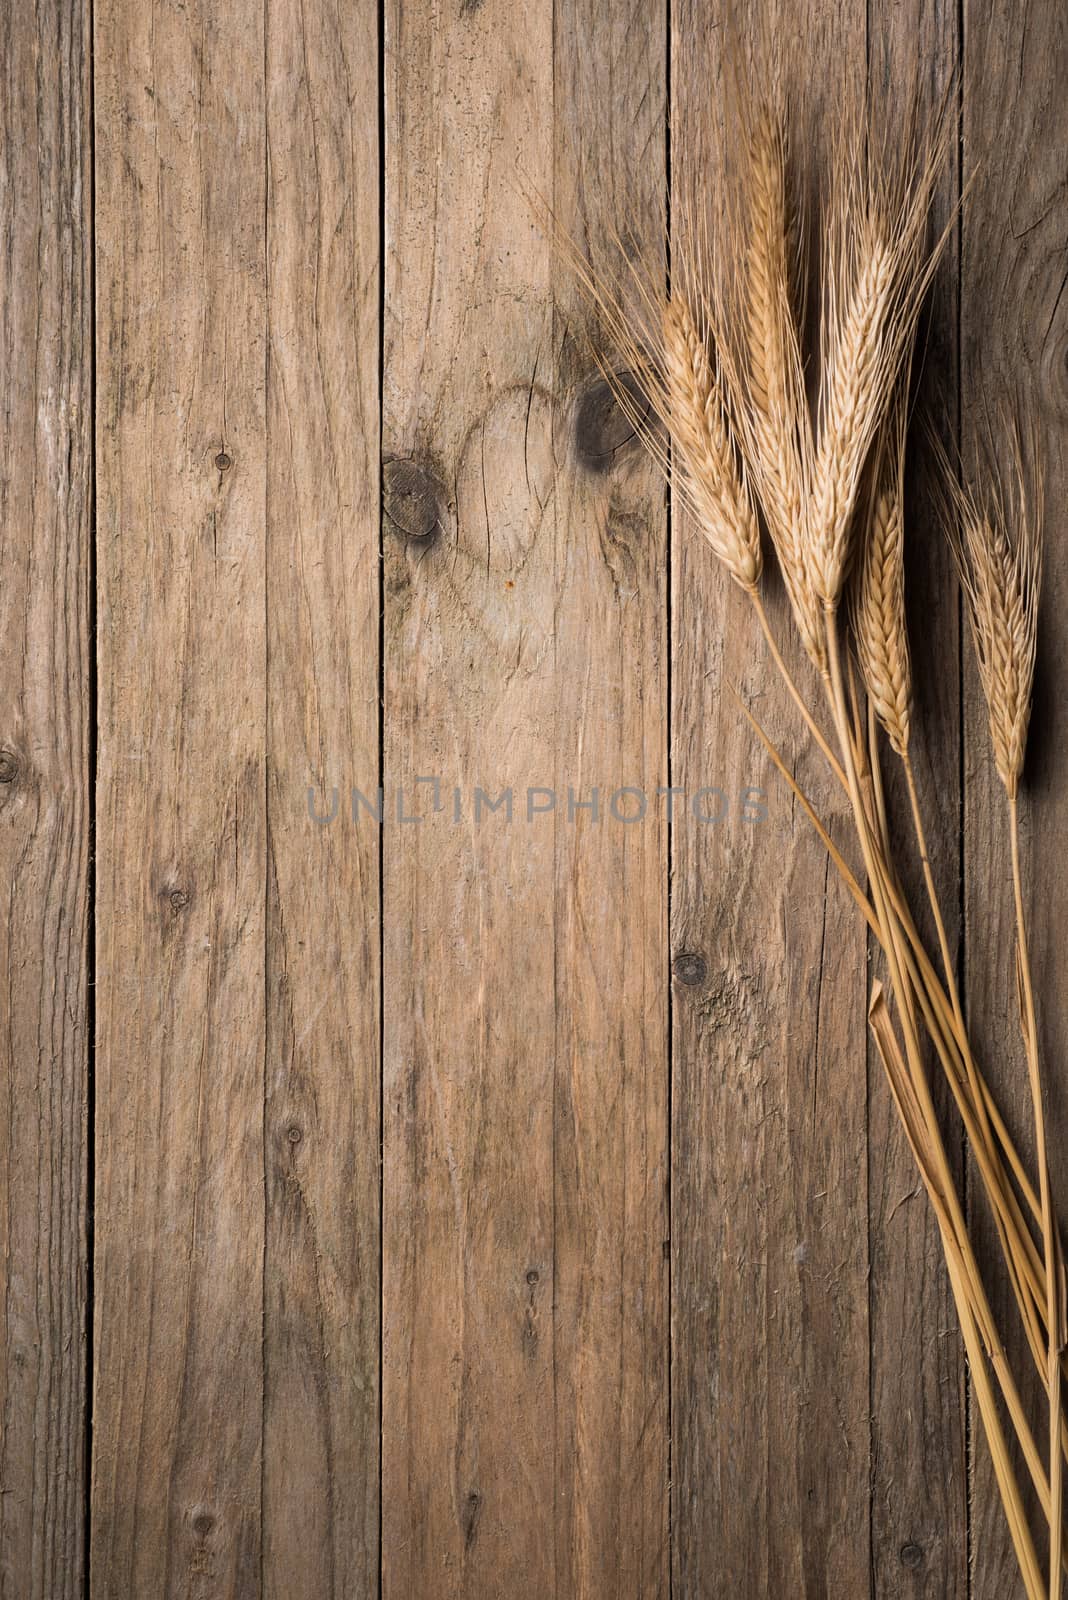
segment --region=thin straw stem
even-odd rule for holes
[[[781,653],[773,632],[758,587],[753,587],[748,592],[769,649],[785,686],[809,731],[827,760],[840,784],[846,788],[845,774],[840,763],[807,705]]]
[[[1020,860],[1018,800],[1014,790],[1009,795],[1011,853],[1018,951],[1018,964],[1026,1053],[1035,1127],[1045,1258],[1048,1353],[1047,1376],[1050,1417],[1050,1600],[1058,1600],[1061,1593],[1063,1473],[1061,1442],[1061,1344],[1059,1280],[1060,1266],[1055,1223],[1052,1212],[1045,1117],[1038,1046],[1037,1024],[1025,918]]]
[[[1050,1508],[1049,1486],[980,1276],[943,1143],[915,1029],[910,989],[906,990],[897,921],[888,908],[886,868],[872,847],[868,817],[861,798],[854,756],[857,740],[856,729],[850,727],[837,634],[837,617],[832,607],[824,611],[833,709],[853,807],[856,829],[864,858],[876,915],[887,933],[883,945],[904,1028],[905,1044],[911,1082],[924,1123],[938,1189],[927,1188],[933,1200],[941,1196],[960,1258],[969,1305],[974,1306],[986,1350],[1004,1396],[1032,1480],[1047,1516]],[[992,1452],[997,1441],[988,1433]],[[1005,1472],[1012,1473],[1006,1458]],[[1013,1522],[1008,1503],[1005,1511]]]
[[[1039,1209],[993,1101],[973,1059],[972,1066],[986,1112],[994,1120],[997,1143],[977,1124],[966,1076],[956,1052],[955,1023],[948,1017],[948,1003],[929,964],[921,972],[916,952],[927,958],[912,926],[909,946],[905,952],[907,976],[917,995],[925,1023],[953,1093],[991,1205],[1010,1279],[1035,1365],[1042,1378],[1046,1378],[1046,1343],[1039,1319],[1045,1315],[1044,1267],[997,1152],[1002,1144],[1012,1157],[1014,1175],[1021,1178],[1036,1216]],[[760,722],[732,687],[731,692],[781,775],[809,819],[880,948],[884,949],[885,930],[880,926],[870,902],[813,807]],[[1068,1455],[1068,1421],[1062,1425],[1062,1445]],[[907,917],[907,905],[902,900],[897,914]]]
[[[961,1038],[966,1034],[961,1004],[943,916],[931,866],[915,775],[910,753],[907,746],[901,758],[905,776],[917,846],[929,902],[935,924],[947,989]]]

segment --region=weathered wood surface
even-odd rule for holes
[[[963,1356],[936,1223],[921,1187],[877,1054],[869,1044],[868,1160],[869,1164],[869,1287],[872,1397],[871,1486],[872,1583],[874,1595],[964,1597],[968,1584],[967,1427]],[[917,449],[908,487],[908,606],[915,704],[912,756],[929,837],[932,867],[956,955],[960,916],[960,743],[959,600],[952,558],[931,498],[929,467]],[[875,84],[903,101],[913,80],[929,111],[942,103],[959,62],[957,1],[912,0],[908,5],[869,8],[868,52]],[[950,451],[957,437],[958,277],[955,239],[942,265],[920,335],[922,353],[914,391],[920,413],[938,421]],[[899,763],[891,757],[885,764],[891,814],[902,838],[912,838],[911,817]],[[941,231],[950,221],[959,196],[958,154],[953,151],[936,198],[932,228]],[[906,864],[904,879],[932,950],[937,948],[920,866],[913,851]],[[959,1145],[956,1122],[949,1117],[951,1155]],[[937,1104],[946,1107],[951,1097],[936,1087]]]
[[[1032,411],[1039,435],[1046,509],[1046,543],[1036,706],[1021,806],[1030,941],[1039,1011],[1040,1039],[1048,1069],[1048,1136],[1054,1189],[1063,1223],[1068,1212],[1068,1014],[1065,1010],[1064,863],[1068,849],[1068,750],[1062,726],[1064,687],[1068,679],[1068,460],[1064,445],[1068,403],[1068,214],[1065,189],[1068,109],[1062,89],[1068,70],[1068,18],[1060,6],[1018,8],[964,0],[964,155],[965,173],[977,168],[974,191],[963,220],[961,269],[962,449],[966,464],[987,435],[987,418],[1006,394]],[[969,640],[966,644],[964,719],[966,1004],[985,1045],[990,1076],[1022,1148],[1031,1152],[1031,1108],[1015,998],[1013,897],[1007,807],[991,758],[987,718]],[[972,1549],[975,1600],[1023,1594],[984,1441],[976,1436],[973,1448]],[[1019,1336],[1009,1344],[1032,1397],[1037,1384]],[[1002,1281],[994,1307],[1007,1326],[1015,1326],[1015,1310]],[[980,1214],[989,1259],[997,1259],[993,1229]],[[1045,1458],[1045,1424],[1037,1430]]]
[[[703,825],[691,815],[674,831],[672,925],[674,988],[672,1127],[673,1346],[672,1355],[674,1594],[690,1600],[709,1594],[867,1593],[871,1575],[869,1382],[867,1087],[864,1070],[865,943],[820,845],[785,793],[728,691],[733,685],[752,703],[806,786],[839,818],[842,809],[784,704],[754,618],[681,513],[673,524],[672,781],[692,793],[717,785],[727,797],[723,821]],[[686,126],[725,94],[728,76],[720,34],[707,34],[703,4],[674,5],[672,144],[676,184],[688,192]],[[789,12],[813,57],[845,74],[864,71],[865,7],[812,2]],[[767,821],[746,822],[741,795],[750,786],[766,793]],[[820,108],[813,105],[807,148],[819,149]],[[826,79],[826,100],[835,100],[834,75]],[[784,606],[774,616],[784,637]]]
[[[687,122],[719,103],[723,8],[707,0],[622,8],[608,0],[327,3],[98,0],[92,30],[80,6],[45,0],[0,19],[0,462],[0,775],[3,1308],[0,1595],[18,1597],[371,1597],[825,1595],[1000,1597],[1020,1591],[979,1428],[967,1422],[962,1360],[936,1234],[865,1035],[866,950],[852,911],[726,692],[738,684],[833,811],[748,619],[598,392],[584,307],[523,197],[532,187],[596,256],[615,226],[639,218],[655,261],[662,199],[685,178]],[[819,154],[838,84],[865,71],[939,96],[959,59],[963,172],[983,166],[936,290],[924,391],[968,456],[987,392],[1032,395],[1044,438],[1049,537],[1038,714],[1025,811],[1039,993],[1058,993],[1061,819],[1056,687],[1065,673],[1062,428],[1068,407],[1063,95],[1068,27],[1054,2],[917,0],[885,9],[850,0],[761,0],[743,10],[749,32],[770,18],[814,107],[805,152]],[[919,478],[911,564],[923,785],[943,888],[987,1065],[1025,1142],[1030,1118],[1014,1013],[1008,839],[968,644]],[[86,1051],[91,1009],[87,895],[96,752],[95,1370],[86,1372]],[[728,813],[711,825],[654,791],[723,788]],[[631,785],[651,796],[641,825],[614,820],[610,795]],[[384,782],[384,820],[352,819],[350,792]],[[91,593],[92,362],[96,364],[96,590]],[[84,1498],[88,1384],[94,1392],[92,1498]],[[1065,1149],[1066,1090],[1053,1080],[1054,1149]],[[1065,1023],[1048,1001],[1043,1039],[1055,1064]],[[767,790],[767,821],[742,820],[748,785]],[[557,808],[527,817],[527,788],[555,791]],[[95,215],[90,216],[89,93],[95,98]],[[513,790],[512,820],[476,799]],[[937,202],[948,217],[961,179],[954,166]]]
[[[668,1377],[669,1340],[667,810],[654,791],[668,781],[667,517],[663,487],[618,410],[598,411],[605,384],[591,366],[583,299],[558,263],[554,271],[555,638],[554,783],[560,805],[570,787],[583,799],[599,788],[600,821],[561,818],[556,831],[554,1163],[554,1334],[556,1467],[552,1535],[556,1550],[556,1592],[560,1597],[659,1600],[669,1594]],[[664,5],[653,2],[631,14],[610,0],[571,0],[555,7],[553,206],[560,226],[600,258],[624,217],[655,267],[665,256],[658,218],[665,176],[667,43]]]
[[[719,827],[677,830],[672,921],[676,984],[673,1074],[673,1470],[676,1591],[687,1596],[731,1588],[743,1593],[965,1594],[967,1582],[962,1375],[939,1243],[877,1061],[863,1077],[864,941],[819,848],[724,691],[737,683],[832,815],[836,805],[784,699],[755,625],[678,518],[674,546],[673,682],[674,781],[691,790],[722,782],[732,805]],[[946,7],[895,8],[892,12],[815,2],[801,11],[759,5],[746,13],[755,37],[797,28],[806,45],[787,70],[811,116],[797,147],[818,161],[826,151],[825,114],[869,64],[875,82],[911,83],[922,50],[921,85],[936,106],[954,67],[957,23]],[[920,772],[924,797],[952,838],[957,826],[956,604],[945,556],[921,508],[910,569],[915,614],[926,619],[916,650],[922,714],[933,743]],[[722,69],[724,34],[703,49],[705,6],[675,7],[673,138],[676,183],[686,192],[687,121],[705,118],[709,84]],[[928,357],[955,393],[955,274],[948,270],[940,285]],[[737,799],[747,783],[768,787],[769,822],[747,830]],[[954,857],[936,863],[951,905],[957,900]],[[956,195],[952,171],[939,203],[943,223]]]
[[[266,1224],[264,1287],[263,1589],[266,1600],[374,1595],[378,1584],[379,1181],[379,840],[374,828],[354,829],[343,813],[325,827],[312,822],[305,795],[314,786],[323,816],[333,787],[377,785],[379,757],[379,222],[377,6],[364,1],[341,8],[315,0],[271,0],[267,7],[267,675]]]
[[[554,1592],[554,1549],[534,1509],[553,1503],[553,1139],[554,1025],[553,829],[524,824],[525,789],[542,784],[553,752],[552,634],[554,595],[551,423],[552,337],[550,259],[513,184],[517,161],[544,191],[551,179],[552,15],[539,3],[516,7],[504,30],[490,8],[450,3],[435,10],[388,5],[385,40],[386,152],[384,383],[384,776],[391,817],[384,831],[383,1240],[383,1594],[386,1600]],[[521,794],[519,818],[473,813],[476,784],[494,799],[509,780]],[[454,787],[463,786],[459,824],[452,809]]]
[[[0,607],[0,1329],[0,1594],[26,1600],[73,1600],[83,1589],[86,1402],[86,1303],[87,903],[91,742],[89,697],[92,414],[88,13],[78,0],[49,0],[36,7],[4,6],[0,18]]]
[[[378,189],[376,15],[279,2],[266,11],[205,6],[157,24],[117,3],[97,18],[100,473],[100,744],[97,1361],[93,1514],[94,1594],[371,1594],[378,1574],[378,841],[314,823],[306,799],[351,769],[373,787],[378,763]]]
[[[553,6],[519,5],[505,24],[493,7],[386,8],[387,186],[384,404],[385,500],[385,773],[388,803],[401,785],[425,821],[385,829],[383,1576],[386,1596],[664,1595],[667,1585],[667,1407],[665,833],[656,823],[629,828],[607,815],[612,791],[662,773],[666,736],[663,497],[632,450],[616,463],[585,399],[591,364],[568,320],[577,301],[518,187],[520,179],[557,204],[565,226],[593,231],[662,178],[664,18],[656,6],[637,23],[605,4],[578,5]],[[477,787],[514,792],[514,816],[474,814]],[[556,812],[527,818],[527,790],[557,791]],[[568,810],[568,791],[587,803],[598,787],[603,815]],[[442,811],[433,814],[433,785],[414,788],[417,777],[440,778]],[[599,165],[614,158],[618,184],[605,187]]]
[[[260,1585],[264,1335],[264,1088],[266,843],[264,17],[254,0],[166,9],[105,0],[95,17],[99,652],[95,1341],[91,1585],[100,1600],[251,1595]]]

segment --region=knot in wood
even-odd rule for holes
[[[0,784],[11,785],[17,781],[19,772],[19,763],[16,755],[13,751],[6,749],[0,749]]]
[[[383,469],[383,506],[386,517],[398,533],[410,540],[426,542],[439,534],[442,522],[440,492],[437,484],[431,475],[415,461],[408,459],[392,459],[385,463]]]
[[[461,1521],[464,1537],[465,1548],[469,1550],[474,1544],[477,1534],[482,1501],[481,1493],[476,1489],[472,1489],[466,1494],[461,1514]]]
[[[633,417],[645,417],[648,410],[648,400],[634,376],[626,371],[615,376],[612,384],[602,377],[592,380],[587,386],[579,401],[575,423],[575,448],[579,461],[588,471],[605,474],[612,467],[617,453],[636,437]],[[624,404],[617,397],[617,390],[623,390]]]
[[[688,986],[695,986],[705,983],[708,973],[707,962],[700,953],[687,951],[678,954],[673,965],[674,974],[678,981]]]

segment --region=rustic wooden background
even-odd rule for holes
[[[723,18],[709,0],[94,0],[30,0],[0,8],[0,1202],[0,1594],[7,1600],[351,1600],[932,1596],[1001,1600],[1017,1592],[1010,1549],[968,1397],[937,1238],[865,1038],[866,950],[846,904],[723,689],[739,681],[815,782],[747,623],[596,386],[578,298],[522,197],[533,186],[595,251],[622,216],[643,218],[655,252],[663,197],[714,97]],[[1068,18],[1061,0],[780,0],[773,21],[811,85],[814,153],[838,81],[921,70],[937,95],[957,70],[961,147],[938,204],[948,217],[963,173],[982,163],[927,329],[929,402],[967,448],[983,393],[1020,388],[1036,400],[1045,440],[1050,533],[1039,715],[1027,810],[1044,1038],[1055,1068],[1064,1047],[1065,685],[1068,681],[1068,256]],[[930,807],[969,1000],[1007,1107],[1027,1122],[1013,1031],[1007,847],[979,701],[942,548],[920,505],[911,563]],[[471,789],[765,785],[769,822],[702,827],[654,807],[643,825],[470,817]],[[305,792],[409,786],[419,774],[467,787],[464,821],[400,825],[313,824]],[[1053,1127],[1068,1133],[1068,1080],[1054,1072]]]

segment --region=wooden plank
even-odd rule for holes
[[[1046,546],[1037,697],[1021,809],[1030,939],[1042,1046],[1049,1074],[1048,1133],[1055,1193],[1063,1219],[1068,1199],[1068,1109],[1060,1066],[1065,1057],[1066,1019],[1058,998],[1064,990],[1063,875],[1058,869],[1068,847],[1068,828],[1063,801],[1068,755],[1056,715],[1061,686],[1068,680],[1068,630],[1065,625],[1068,566],[1064,537],[1068,466],[1063,440],[1068,407],[1068,297],[1064,263],[1068,208],[1063,181],[1068,112],[1062,89],[1068,67],[1068,33],[1063,8],[1052,2],[1021,7],[964,0],[964,165],[980,170],[962,222],[962,450],[966,463],[983,434],[987,409],[1020,396],[1038,421],[1045,483]],[[969,643],[966,653],[965,742],[966,803],[965,918],[967,933],[966,1004],[1003,1109],[1023,1148],[1032,1151],[1030,1100],[1016,1014],[1011,869],[1005,799],[990,757],[987,717]],[[973,1455],[972,1516],[973,1593],[977,1600],[1023,1594],[985,1445],[977,1439]],[[1033,1403],[1038,1392],[1001,1274],[994,1309],[1011,1336],[1008,1351]],[[1031,1404],[1045,1458],[1045,1408]],[[982,1215],[987,1259],[997,1261],[997,1245]]]
[[[48,0],[37,7],[5,7],[0,17],[4,85],[0,101],[0,876],[4,901],[0,924],[0,1316],[0,1591],[34,1600],[74,1600],[83,1584],[86,1309],[87,901],[90,781],[91,324],[88,11],[78,0]]]
[[[555,789],[587,796],[598,785],[604,818],[560,825],[557,837],[556,1073],[554,1090],[556,1463],[554,1508],[557,1593],[570,1597],[660,1597],[668,1594],[668,1090],[667,807],[656,791],[667,782],[667,531],[663,487],[617,409],[602,409],[603,382],[591,367],[581,298],[567,272],[554,271],[558,359],[556,424]],[[559,224],[601,260],[624,224],[640,242],[651,266],[663,269],[662,212],[665,184],[666,6],[652,3],[632,13],[607,0],[572,0],[555,6],[555,210]],[[624,785],[641,792],[619,797],[615,811],[636,819],[622,824],[613,812],[612,793]]]
[[[644,464],[595,482],[574,467],[575,355],[557,361],[551,292],[560,275],[518,189],[517,174],[548,196],[567,168],[567,134],[590,112],[585,136],[632,153],[654,132],[663,53],[652,18],[630,37],[606,5],[560,12],[555,92],[553,7],[536,0],[506,9],[452,3],[426,15],[394,3],[387,8],[387,273],[385,339],[385,829],[383,1591],[387,1597],[663,1593],[666,1347],[663,1332],[663,1104],[662,891],[645,900],[662,869],[662,835],[654,828],[606,839],[587,810],[568,819],[566,783],[587,802],[593,785],[652,770],[664,739],[658,525]],[[474,812],[476,787],[514,791],[514,819]],[[612,62],[652,105],[610,107]],[[527,789],[561,789],[556,812],[526,820]],[[400,786],[422,823],[395,822],[395,791]],[[432,785],[414,790],[418,777],[440,777],[442,810],[434,814]],[[591,945],[625,915],[629,920],[595,956]],[[585,197],[570,188],[567,215],[580,221]],[[460,822],[453,822],[453,786],[461,787]],[[620,682],[623,645],[634,653]]]
[[[390,810],[384,848],[383,1600],[441,1600],[492,1593],[534,1597],[554,1594],[553,1292],[554,826],[524,822],[526,788],[550,785],[554,774],[552,348],[550,257],[514,184],[517,164],[544,193],[551,183],[552,9],[537,0],[500,11],[453,1],[427,11],[393,2],[386,9],[386,278],[384,339],[385,779]],[[473,813],[475,785],[494,796],[510,783],[520,797],[518,818]],[[433,785],[414,786],[418,776],[441,780],[441,811],[433,812]],[[394,791],[423,822],[400,823]],[[453,787],[461,788],[461,822],[453,823]]]
[[[354,828],[341,800],[334,824],[313,823],[305,795],[378,786],[379,346],[378,7],[365,2],[339,9],[315,0],[270,0],[267,8],[268,264],[268,860],[265,1344],[263,1594],[287,1600],[378,1594],[379,1152],[379,834],[373,827]]]
[[[963,1353],[939,1233],[891,1100],[881,1062],[870,1047],[868,1116],[872,1453],[872,1594],[964,1596],[967,1588],[967,1491]],[[952,558],[929,493],[929,467],[920,460],[919,427],[914,430],[914,470],[908,486],[907,594],[915,703],[911,754],[945,919],[956,949],[960,899],[960,759],[959,607]],[[873,85],[889,95],[891,116],[905,113],[914,82],[929,115],[941,104],[957,62],[958,21],[956,0],[944,5],[912,4],[869,10],[869,55]],[[920,415],[939,419],[952,449],[957,417],[958,259],[954,241],[943,262],[920,335],[922,364],[916,401]],[[899,761],[887,750],[884,765],[892,827],[902,842],[903,879],[932,954],[938,949],[919,862],[908,844],[914,831]],[[939,188],[931,229],[940,232],[949,222],[960,189],[955,157]],[[960,1122],[935,1072],[936,1100],[944,1110],[950,1152],[960,1148]]]
[[[795,723],[751,617],[680,511],[676,511],[672,563],[672,781],[692,796],[708,785],[724,790],[723,821],[703,825],[689,812],[673,833],[672,1354],[673,1593],[688,1600],[708,1594],[867,1594],[870,1586],[867,1086],[865,1079],[865,942],[854,915],[803,815],[795,811],[726,689],[738,685],[826,815],[842,815],[817,756]],[[809,114],[798,144],[812,172],[826,146],[826,123],[849,73],[862,80],[866,55],[865,7],[812,1],[801,6],[749,8],[748,25],[791,40],[787,62]],[[680,194],[693,182],[685,163],[696,156],[701,183],[714,195],[717,168],[693,132],[723,100],[722,30],[711,26],[719,8],[689,0],[672,7],[672,183]],[[767,821],[745,822],[741,795],[750,785],[767,791]],[[788,628],[777,586],[771,585],[774,624],[781,638]]]
[[[251,0],[169,7],[105,0],[96,13],[99,684],[97,1178],[92,1584],[95,1597],[248,1596],[260,1583],[264,1196],[265,680],[265,337],[263,13]]]

